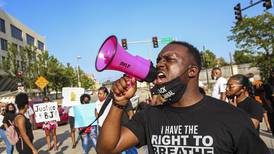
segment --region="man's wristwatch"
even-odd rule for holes
[[[123,110],[127,108],[128,104],[128,103],[125,105],[121,105],[117,103],[114,101],[113,100],[112,105],[113,105],[118,108]]]

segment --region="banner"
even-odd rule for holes
[[[62,88],[62,92],[63,100],[62,105],[65,106],[72,106],[79,105],[80,103],[80,97],[83,93],[84,95],[84,88],[78,88],[68,87],[64,87],[66,88]]]
[[[75,128],[85,127],[87,126],[96,119],[95,114],[95,103],[91,103],[87,104],[83,104],[75,106],[73,106],[73,109],[75,117]],[[92,125],[96,125],[97,124],[96,122]]]
[[[48,103],[44,103],[34,104],[33,106],[33,110],[35,114],[35,119],[37,123],[49,121],[56,120],[56,121],[60,121],[60,119],[58,109],[57,102],[46,102]]]

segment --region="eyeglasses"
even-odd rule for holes
[[[231,89],[235,88],[236,87],[240,87],[244,85],[240,84],[226,84],[226,88]]]

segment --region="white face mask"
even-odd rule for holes
[[[218,78],[215,76],[212,77],[213,80],[217,80]]]
[[[249,79],[249,80],[252,84],[254,81],[254,77],[250,78]]]

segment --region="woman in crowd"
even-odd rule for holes
[[[19,111],[15,118],[15,127],[20,137],[19,141],[16,144],[16,148],[19,154],[38,154],[38,152],[36,148],[34,147],[33,140],[34,139],[32,130],[32,126],[29,120],[24,115],[26,112],[28,108],[28,98],[27,94],[23,93],[18,93],[15,98],[15,102]]]
[[[252,85],[247,77],[241,74],[237,74],[230,77],[227,84],[226,91],[226,95],[230,103],[235,106],[241,109],[247,113],[251,119],[256,129],[259,130],[259,124],[262,120],[263,114],[263,109],[261,105],[252,98],[254,95]]]
[[[56,129],[58,126],[57,122],[54,120],[55,121],[50,121],[44,122],[43,127],[43,128],[45,132],[47,143],[48,148],[47,151],[50,151],[52,147],[51,146],[51,132],[52,134],[54,143],[53,147],[54,145],[54,151],[55,151],[59,150],[57,148],[57,140]],[[43,100],[44,103],[46,103],[50,101],[48,97],[44,97]]]
[[[97,118],[101,109],[101,108],[105,102],[106,99],[109,93],[108,89],[105,87],[100,87],[98,90],[98,101],[96,103],[95,113],[96,117]],[[99,118],[97,121],[98,123],[99,134],[100,132],[101,128],[103,124],[103,123],[107,116],[109,111],[112,104],[111,102],[110,102],[105,109],[103,113]]]
[[[79,128],[79,132],[80,131],[84,129],[84,131],[81,135],[82,146],[84,153],[84,154],[88,154],[90,149],[89,143],[91,142],[89,141],[92,141],[92,143],[95,149],[96,145],[96,129],[98,129],[94,126],[88,126],[90,127],[85,127]],[[80,100],[81,104],[89,104],[90,102],[90,95],[86,94],[82,94],[84,95],[81,95]],[[95,140],[90,140],[92,135],[92,139],[93,139]]]
[[[6,109],[5,110],[6,112],[3,120],[3,124],[5,128],[6,129],[11,126],[13,122],[16,115],[16,108],[14,104],[12,103],[10,103],[6,105]],[[6,153],[10,154],[8,153],[13,153],[13,149],[14,149],[13,145],[9,145],[9,148],[7,145],[7,151],[10,151]]]

